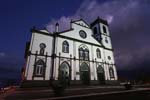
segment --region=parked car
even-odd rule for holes
[[[125,81],[127,82],[121,82],[120,85],[124,86],[126,90],[131,90],[133,86],[132,85],[130,81]]]

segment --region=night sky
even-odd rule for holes
[[[20,77],[20,73],[21,69],[24,65],[24,55],[25,45],[26,41],[30,40],[31,32],[30,34],[30,29],[34,26],[40,29],[45,27],[51,32],[53,32],[55,23],[59,22],[60,26],[60,30],[64,30],[69,28],[70,21],[82,18],[89,23],[96,19],[98,16],[105,19],[109,22],[109,26],[112,39],[112,43],[114,50],[115,57],[117,66],[117,69],[122,71],[129,70],[140,72],[136,70],[148,71],[148,69],[150,74],[150,13],[150,0],[0,0],[0,79],[9,78],[16,79]]]

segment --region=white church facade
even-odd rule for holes
[[[36,28],[31,29],[31,38],[30,42],[27,43],[25,56],[26,62],[24,69],[24,75],[23,84],[30,85],[39,85],[37,84],[44,85],[48,85],[51,80],[57,80],[65,78],[68,80],[68,84],[72,85],[75,84],[100,84],[98,85],[104,84],[115,83],[117,80],[117,74],[116,67],[114,59],[113,51],[110,34],[107,21],[103,20],[104,19],[97,18],[94,22],[89,25],[82,19],[70,22],[70,29],[68,30],[63,31],[59,31],[59,25],[57,22],[56,27],[56,31],[53,33],[48,32],[46,29],[41,30],[35,29]]]

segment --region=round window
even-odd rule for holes
[[[82,30],[80,31],[79,32],[80,37],[85,38],[87,37],[86,32]]]
[[[112,57],[108,56],[108,59],[111,60],[111,58]]]
[[[40,48],[46,48],[46,45],[43,43],[41,43],[40,46]]]

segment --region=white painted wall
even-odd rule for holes
[[[72,23],[71,25],[73,29],[72,31],[69,31],[61,34],[61,35],[73,38],[83,41],[85,41],[99,45],[102,45],[100,43],[95,40],[92,36],[93,32],[90,28],[83,27],[79,25]],[[79,32],[81,30],[82,30],[86,32],[87,34],[87,38],[84,39],[80,37]]]
[[[89,44],[82,43],[78,41],[66,39],[65,38],[57,37],[56,36],[56,40],[55,53],[58,57],[60,53],[61,55],[59,56],[63,57],[70,58],[76,57],[76,59],[79,59],[79,54],[78,50],[81,45],[86,45],[89,50],[89,57],[91,61],[97,59],[95,60],[99,63],[91,62],[89,63],[91,75],[91,80],[97,79],[97,69],[98,65],[102,65],[105,71],[105,78],[106,80],[110,80],[109,74],[109,70],[107,69],[111,66],[106,65],[108,64],[102,64],[105,62],[111,64],[115,64],[114,59],[113,52],[109,50],[104,49],[103,47],[99,47],[101,44],[92,37],[93,32],[90,28],[85,28],[88,27],[88,26],[81,21],[82,22],[71,23],[71,28],[72,26],[73,30],[62,33],[60,35],[77,39],[83,41],[93,43],[99,46],[97,46]],[[53,37],[50,36],[37,33],[32,33],[30,49],[31,53],[35,53],[40,50],[39,44],[41,43],[45,43],[46,44],[45,53],[46,55],[46,51],[49,56],[51,56],[53,47],[52,45],[53,41]],[[59,64],[63,63],[65,60],[71,67],[71,80],[77,79],[75,80],[80,80],[79,70],[80,64],[79,65],[79,60],[73,60],[62,58],[60,59],[56,57],[54,63],[54,75],[53,77],[57,80],[58,78]],[[34,55],[30,55],[27,59],[27,63],[25,75],[27,78],[27,80],[32,80],[33,71],[34,66],[33,66],[35,61],[35,57]],[[45,80],[49,80],[50,79],[51,67],[51,58],[52,57],[48,57],[47,61],[46,70]],[[105,47],[110,49],[112,48],[111,43],[110,37],[107,37],[108,41],[108,43],[105,42],[105,39],[106,35],[102,35],[102,43]],[[62,50],[62,42],[66,40],[69,44],[69,53],[63,53]],[[80,37],[79,32],[80,30],[84,30],[87,34],[87,38],[84,39]],[[101,58],[97,58],[96,51],[97,48],[99,48],[101,52]],[[115,74],[115,79],[113,80],[117,80],[117,74],[115,65],[113,66]],[[100,23],[100,31],[103,32],[102,27],[104,24]],[[43,78],[41,78],[35,77],[34,80],[43,80]],[[107,30],[107,35],[109,36],[108,26],[105,26]],[[80,23],[86,26],[86,27],[83,27],[76,24],[80,24]],[[112,57],[111,58],[111,60],[108,59],[108,56]],[[45,33],[49,34],[47,31]],[[40,57],[37,58],[40,59]]]
[[[39,54],[40,49],[39,45],[41,44],[39,43],[43,43],[47,45],[46,46],[44,54],[45,56],[47,52],[47,55],[51,56],[52,52],[52,37],[45,35],[37,33],[32,33],[31,40],[30,48],[28,49],[32,52],[31,53],[35,54],[37,50]],[[30,55],[27,60],[27,63],[25,75],[27,80],[32,80],[33,73],[35,60],[35,55]],[[49,80],[50,76],[51,60],[52,59],[48,57],[46,67],[45,80]],[[36,62],[38,59],[42,59],[44,60],[46,59],[40,56],[38,56]],[[37,79],[41,80],[41,78],[37,78],[39,77],[33,79],[37,80],[39,80]]]

